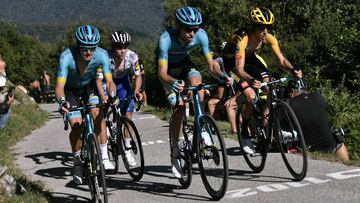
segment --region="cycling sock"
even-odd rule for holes
[[[186,107],[185,112],[186,117],[189,117],[189,108],[187,108]]]
[[[107,146],[107,144],[100,144],[100,152],[101,150],[102,159],[108,159]]]
[[[125,144],[126,148],[131,148],[131,143],[130,145],[131,141],[131,138],[125,138]]]

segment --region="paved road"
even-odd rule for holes
[[[337,163],[332,163],[325,161],[309,160],[309,168],[307,178],[300,182],[293,182],[279,154],[270,154],[263,172],[259,174],[251,173],[244,160],[238,153],[238,144],[231,140],[226,140],[228,152],[230,175],[227,194],[221,201],[226,202],[349,202],[360,202],[360,168],[347,166]],[[124,167],[120,167],[120,173],[108,176],[107,184],[110,202],[197,202],[210,201],[209,196],[204,188],[199,173],[194,175],[192,185],[187,189],[180,189],[178,181],[171,175],[169,163],[169,146],[167,136],[168,124],[150,114],[138,113],[134,116],[134,121],[138,127],[142,138],[145,157],[145,173],[141,181],[135,182],[127,175]],[[90,197],[87,186],[78,186],[73,184],[71,175],[72,157],[67,134],[64,130],[60,115],[55,112],[56,105],[42,105],[43,108],[51,112],[51,119],[41,128],[36,130],[13,147],[18,167],[27,175],[33,179],[43,181],[53,196],[52,202],[88,202]]]

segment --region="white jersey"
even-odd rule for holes
[[[114,79],[120,79],[128,75],[131,69],[133,70],[135,75],[139,76],[141,71],[138,61],[138,57],[136,53],[130,50],[127,50],[126,54],[124,59],[118,67],[115,67],[115,62],[113,57],[110,53],[110,69],[112,70],[112,74]]]

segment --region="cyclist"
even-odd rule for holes
[[[167,94],[167,100],[174,110],[170,122],[170,139],[172,172],[175,177],[180,178],[184,175],[183,174],[180,164],[180,151],[178,147],[178,139],[181,132],[181,127],[185,109],[181,100],[178,106],[175,108],[178,99],[176,96],[175,92],[181,92],[184,88],[185,84],[185,80],[191,85],[199,85],[202,81],[201,75],[194,64],[189,57],[189,50],[199,45],[206,60],[210,72],[221,79],[226,80],[228,84],[232,83],[231,78],[221,71],[218,63],[213,60],[209,47],[209,43],[206,31],[200,28],[202,21],[201,13],[195,8],[189,6],[178,9],[175,16],[176,16],[177,27],[175,29],[170,28],[161,34],[158,44],[157,52],[158,64],[158,74],[160,79]],[[202,136],[205,140],[205,144],[209,144],[209,136]],[[204,91],[200,90],[200,100],[203,101],[204,95]]]
[[[271,34],[269,32],[274,22],[274,15],[269,9],[256,7],[251,12],[251,25],[249,31],[241,28],[229,36],[227,43],[223,51],[224,66],[227,68],[236,68],[238,76],[243,79],[238,86],[239,90],[244,94],[248,102],[245,108],[245,112],[243,116],[242,129],[246,129],[252,112],[252,106],[251,101],[255,100],[255,93],[254,89],[258,89],[261,82],[269,81],[269,72],[266,63],[258,54],[263,45],[270,45],[280,64],[283,69],[290,72],[297,77],[302,77],[302,72],[300,69],[294,68],[288,60],[283,55],[279,47],[278,40]],[[243,150],[247,153],[252,154],[254,153],[252,143],[249,138],[247,130],[242,130],[242,135],[244,138],[244,146]],[[228,101],[233,103],[237,97],[233,97]],[[267,115],[267,107],[264,110],[264,115]]]
[[[142,84],[140,90],[140,91],[142,95],[143,101],[143,106],[147,106],[147,95],[145,89],[145,75],[144,64],[142,60],[140,58],[139,60],[140,69],[142,80]]]
[[[67,48],[61,53],[59,65],[57,73],[57,80],[55,92],[59,105],[59,111],[68,113],[68,118],[71,126],[70,141],[74,157],[73,178],[76,184],[82,184],[82,163],[80,157],[80,153],[82,145],[81,133],[83,129],[82,118],[79,111],[69,112],[67,108],[75,106],[80,106],[81,102],[95,104],[99,103],[99,90],[96,86],[95,80],[98,68],[101,67],[107,83],[113,92],[115,91],[115,86],[113,82],[111,72],[109,68],[109,57],[106,51],[98,46],[100,41],[100,34],[97,28],[91,25],[85,25],[77,28],[75,35],[77,43],[77,47],[73,48]],[[100,148],[105,169],[110,170],[114,168],[108,158],[107,147],[106,129],[103,112],[95,108],[90,110],[94,120],[95,130],[99,137]],[[114,101],[114,99],[110,98],[108,100]]]
[[[115,31],[111,36],[112,44],[112,49],[108,52],[110,56],[110,68],[112,72],[113,78],[116,85],[117,96],[121,101],[118,106],[122,114],[122,115],[126,115],[129,119],[132,119],[132,115],[134,111],[134,99],[132,98],[133,94],[138,100],[142,100],[142,95],[140,92],[142,81],[140,67],[137,54],[127,48],[130,45],[131,37],[127,32],[121,31]],[[131,150],[126,150],[125,154],[131,167],[136,165],[136,161],[131,152]],[[132,89],[130,79],[130,71],[133,70],[135,77],[135,87],[133,92]],[[125,136],[125,145],[129,148],[131,148],[131,139]],[[97,82],[101,84],[104,76],[100,73]]]
[[[49,102],[51,98],[51,93],[50,80],[50,76],[48,75],[46,69],[44,72],[43,70],[43,74],[40,77],[41,85],[41,89],[43,97],[43,102]]]

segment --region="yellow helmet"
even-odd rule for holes
[[[270,10],[266,8],[262,8],[256,7],[251,12],[251,18],[253,23],[257,24],[272,25],[274,22],[274,16],[273,14]]]

